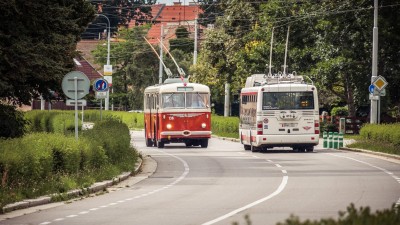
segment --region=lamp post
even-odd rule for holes
[[[108,17],[102,14],[95,14],[98,16],[102,16],[106,18],[108,23],[107,41],[107,61],[106,65],[109,66],[110,64],[110,21]],[[105,100],[105,110],[108,110],[109,108],[109,90],[107,90],[107,92]],[[107,81],[109,81],[108,78]],[[111,83],[113,82],[108,82]]]

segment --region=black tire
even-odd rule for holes
[[[151,139],[147,137],[147,131],[145,128],[145,135],[146,143],[146,147],[152,147],[153,145],[153,143]]]
[[[146,147],[152,147],[153,145],[153,143],[151,139],[147,138],[146,139]]]
[[[157,147],[160,148],[164,148],[164,142],[161,141],[157,141]]]
[[[254,147],[256,146],[251,145],[251,151],[254,152],[259,152],[260,148],[258,147]]]
[[[201,148],[207,148],[208,146],[208,139],[202,139],[200,144],[201,146]]]
[[[312,145],[311,147],[307,147],[306,150],[308,152],[313,152],[314,151],[314,147]]]
[[[251,150],[251,146],[249,145],[243,145],[245,151],[246,150]]]

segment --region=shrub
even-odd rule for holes
[[[343,106],[345,107],[334,107],[331,111],[331,116],[348,116],[349,114],[349,112],[347,106]]]
[[[339,220],[329,219],[324,219],[312,221],[308,220],[301,222],[299,218],[293,215],[283,223],[279,223],[276,225],[384,225],[396,225],[400,224],[400,209],[394,205],[389,209],[379,210],[372,214],[369,207],[360,207],[360,209],[355,208],[354,204],[352,204],[347,208],[347,212],[339,212]]]
[[[17,110],[15,106],[6,105],[0,104],[0,137],[8,138],[12,138],[21,137],[25,132],[26,131],[25,126],[27,125],[28,121],[24,118],[23,113]]]

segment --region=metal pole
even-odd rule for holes
[[[160,61],[159,66],[159,84],[163,83],[162,82],[163,66],[163,49],[162,45],[163,37],[163,25],[161,25],[161,29],[160,42],[160,52],[159,57]]]
[[[78,99],[78,78],[76,77],[74,77],[74,85],[75,91],[74,95],[75,107],[75,139],[78,140],[78,101],[77,103]]]
[[[374,17],[373,38],[373,49],[372,54],[373,52],[372,59],[372,69],[371,84],[374,82],[377,77],[378,63],[378,0],[374,0]],[[377,119],[378,103],[380,97],[378,94],[377,99],[371,98],[370,120],[370,124],[377,123]]]
[[[97,14],[98,16],[102,16],[106,18],[108,23],[107,41],[107,64],[105,65],[110,65],[110,21],[108,17],[102,14]],[[108,110],[109,108],[109,90],[107,90],[107,93],[105,101],[105,110]]]
[[[197,24],[198,20],[197,22],[197,18],[196,16],[195,23],[195,30],[194,45],[193,63],[193,65],[196,65],[197,61],[197,45],[198,29]]]
[[[229,116],[230,106],[229,108],[230,102],[230,95],[229,91],[230,89],[230,85],[229,83],[225,83],[225,94],[224,111],[224,117],[228,117]]]

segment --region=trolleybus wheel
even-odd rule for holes
[[[145,131],[145,135],[146,143],[146,147],[152,147],[153,145],[153,143],[151,139],[149,137],[148,139],[146,128]]]
[[[160,139],[160,141],[157,141],[157,147],[160,148],[164,148],[164,141],[163,143]]]
[[[254,152],[258,152],[260,149],[261,148],[251,145],[251,151]]]
[[[307,147],[306,150],[308,152],[313,152],[314,151],[314,147],[312,145],[311,147]]]
[[[203,139],[199,141],[201,142],[200,146],[201,144],[201,148],[207,148],[208,146],[208,139]]]

